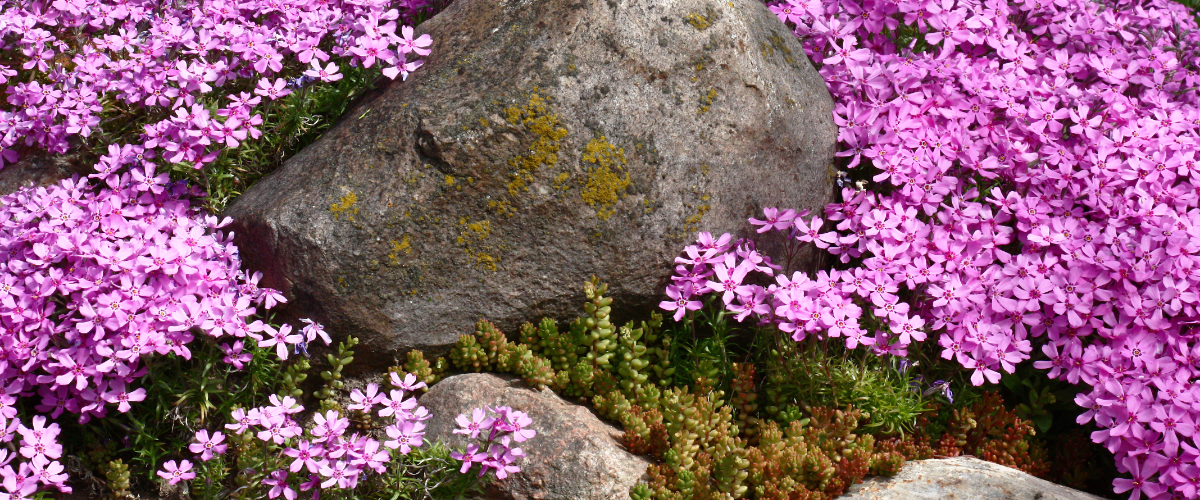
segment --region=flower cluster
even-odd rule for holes
[[[758,224],[826,249],[850,268],[821,275],[798,300],[802,311],[821,314],[819,331],[848,296],[871,308],[883,331],[874,334],[874,350],[903,355],[908,344],[933,332],[944,356],[971,370],[974,384],[994,381],[1031,357],[1049,376],[1090,386],[1076,401],[1087,410],[1079,419],[1102,427],[1091,437],[1115,453],[1119,469],[1133,476],[1114,481],[1115,491],[1158,498],[1200,498],[1196,425],[1200,417],[1200,346],[1197,335],[1200,275],[1200,180],[1196,162],[1200,143],[1200,69],[1196,65],[1200,33],[1190,12],[1170,1],[830,0],[787,0],[770,6],[794,31],[829,85],[849,174],[840,178],[842,201],[825,208],[825,220],[808,221],[774,209]],[[758,306],[757,289],[735,283],[751,269],[741,262],[761,257],[742,251],[715,262],[695,262],[707,253],[705,239],[687,251],[669,308],[699,306],[689,295],[728,290],[715,266],[722,263],[734,289],[727,303],[744,308],[754,301],[756,315],[787,328],[800,328],[778,288],[763,290],[767,307]],[[854,186],[845,183],[847,176],[865,179]],[[849,321],[853,307],[841,305]]]
[[[216,339],[278,334],[270,325],[245,320],[260,306],[268,308],[285,300],[277,291],[257,286],[259,275],[245,276],[241,271],[237,248],[218,229],[228,222],[200,214],[188,201],[195,194],[182,183],[170,183],[165,175],[154,175],[153,169],[135,169],[106,179],[117,188],[95,189],[89,180],[65,180],[48,188],[24,189],[0,198],[0,253],[6,262],[0,269],[0,384],[11,394],[36,395],[41,399],[35,410],[56,418],[64,412],[79,413],[81,422],[105,415],[110,404],[122,413],[144,398],[144,390],[131,387],[142,372],[139,360],[146,355],[172,353],[190,360],[189,344],[197,331]]]
[[[387,0],[337,1],[220,0],[89,2],[81,0],[8,4],[0,14],[0,51],[6,54],[0,67],[0,83],[4,88],[9,108],[0,110],[0,164],[16,161],[22,148],[34,146],[57,153],[68,151],[70,136],[87,137],[111,124],[100,122],[104,113],[117,109],[157,117],[144,125],[141,140],[119,149],[145,159],[160,157],[170,162],[192,162],[197,168],[215,158],[222,147],[235,147],[248,137],[258,138],[263,117],[253,111],[263,97],[273,100],[291,93],[289,87],[316,80],[327,82],[340,79],[339,66],[331,58],[368,68],[378,64],[386,77],[406,76],[422,64],[416,57],[429,54],[429,35],[415,37],[412,26],[399,26],[397,20],[426,7],[422,0],[403,1],[404,14]],[[247,80],[255,89],[251,92],[226,93],[227,105],[209,105],[221,99],[220,89]],[[213,92],[210,104],[200,99]]]
[[[352,422],[334,409],[313,415],[311,425],[305,430],[295,418],[305,409],[290,397],[269,396],[271,405],[249,409],[235,409],[231,414],[232,422],[224,427],[233,434],[259,440],[276,460],[277,470],[273,470],[262,483],[272,487],[268,493],[269,498],[295,498],[297,491],[334,488],[351,489],[357,485],[361,477],[370,471],[383,474],[392,456],[385,448],[400,449],[402,454],[409,451],[404,442],[420,445],[422,425],[419,421],[429,417],[422,407],[418,407],[414,398],[404,398],[403,391],[392,391],[398,401],[394,406],[389,399],[388,408],[403,408],[397,413],[389,413],[397,423],[387,429],[390,436],[394,430],[404,429],[393,436],[394,440],[382,443],[368,436],[357,433],[347,434]],[[205,429],[197,432],[194,443],[188,448],[204,462],[226,451],[225,437],[220,431],[209,435]],[[195,478],[194,473],[171,477],[172,483]],[[173,463],[169,461],[159,475],[174,474],[169,469]]]
[[[353,389],[350,396],[353,402],[345,409],[390,418],[390,424],[383,429],[388,439],[382,442],[368,435],[348,432],[352,421],[334,409],[313,415],[311,424],[306,430],[296,418],[305,409],[290,397],[269,396],[270,405],[251,409],[235,409],[231,414],[232,423],[225,425],[226,430],[248,442],[254,439],[261,441],[268,457],[268,477],[262,483],[271,487],[267,494],[268,498],[284,497],[293,500],[299,491],[355,488],[363,476],[369,473],[386,474],[389,463],[424,444],[424,422],[432,416],[411,394],[427,385],[411,373],[403,376],[393,372],[390,377],[391,388],[385,395],[377,384],[369,383],[365,390]],[[473,422],[460,414],[458,420],[475,439],[482,432],[490,433],[483,452],[473,443],[465,454],[453,453],[455,459],[463,460],[463,473],[476,463],[482,463],[484,468],[480,476],[491,467],[500,480],[520,469],[513,464],[523,453],[520,448],[508,448],[509,440],[523,441],[536,435],[528,426],[532,421],[523,413],[501,406],[495,410],[502,417],[485,419],[483,410],[475,409]],[[224,433],[199,430],[189,450],[205,462],[228,451]],[[173,460],[165,463],[159,475],[173,484],[196,478],[192,463],[184,459],[178,463]],[[496,444],[489,453],[486,445]]]
[[[7,493],[0,493],[6,498],[26,498],[32,496],[41,485],[57,488],[60,492],[70,493],[73,489],[65,484],[68,478],[64,467],[58,460],[63,455],[63,447],[56,441],[61,429],[56,423],[48,424],[45,416],[33,416],[31,427],[26,427],[17,416],[17,411],[12,405],[16,399],[7,394],[0,396],[0,443],[10,443],[19,436],[20,440],[16,453],[10,453],[12,445],[8,444],[8,449],[0,449],[0,478],[2,486]]]
[[[465,414],[461,414],[455,419],[458,427],[453,433],[466,435],[473,440],[486,436],[482,441],[482,446],[475,443],[468,444],[465,452],[452,452],[452,457],[463,462],[460,472],[466,474],[476,462],[481,466],[479,477],[492,470],[497,479],[504,479],[510,474],[521,471],[514,463],[525,454],[521,448],[510,446],[515,442],[523,442],[535,436],[537,432],[529,428],[532,421],[526,414],[508,407],[499,406],[495,408],[487,407],[488,411],[497,415],[493,417],[486,414],[483,409],[475,408],[469,417]]]

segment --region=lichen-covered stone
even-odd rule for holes
[[[830,95],[789,30],[757,0],[458,0],[420,28],[434,37],[433,55],[407,82],[390,82],[358,102],[324,136],[246,192],[228,209],[248,268],[265,272],[264,285],[283,290],[291,300],[282,315],[317,319],[336,334],[362,338],[359,369],[383,369],[411,347],[440,356],[481,317],[515,338],[520,324],[545,316],[561,320],[577,316],[581,283],[593,274],[612,284],[618,324],[657,305],[673,270],[673,257],[701,231],[753,234],[746,221],[766,206],[818,209],[832,199],[831,167],[836,136]]]
[[[535,391],[514,377],[491,374],[465,374],[447,378],[436,384],[419,401],[428,409],[432,416],[426,423],[426,441],[440,439],[453,447],[465,447],[467,441],[464,435],[452,433],[457,415],[468,414],[472,408],[508,406],[528,414],[538,435],[519,445],[527,455],[518,464],[523,470],[488,489],[487,498],[522,500],[529,499],[552,500],[623,500],[629,498],[629,490],[644,474],[649,464],[648,459],[631,454],[619,445],[621,430],[603,422],[585,407],[566,402],[549,390]]]
[[[896,477],[873,477],[851,488],[840,500],[982,500],[1005,499],[1070,500],[1099,500],[1099,497],[1040,479],[1019,470],[969,457],[915,461],[906,462]]]

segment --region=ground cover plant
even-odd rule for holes
[[[485,322],[445,360],[427,362],[418,354],[380,383],[347,393],[340,373],[353,358],[351,338],[327,356],[325,371],[309,364],[309,343],[325,336],[319,325],[276,325],[267,310],[285,299],[246,270],[213,212],[327,127],[376,77],[402,78],[418,68],[430,42],[411,28],[440,5],[408,2],[95,2],[58,1],[5,3],[0,15],[1,167],[36,149],[78,153],[97,173],[0,198],[0,375],[7,391],[0,400],[0,474],[4,490],[17,499],[81,485],[123,499],[159,480],[195,497],[295,498],[300,491],[350,497],[453,497],[479,485],[473,478],[513,474],[528,423],[519,411],[500,407],[460,418],[491,429],[473,449],[454,451],[422,442],[422,414],[411,395],[448,369],[507,371],[591,403],[626,428],[626,446],[661,460],[634,498],[827,498],[867,475],[893,473],[904,460],[970,453],[1039,474],[1047,469],[1033,429],[1048,426],[1050,391],[1025,376],[1001,379],[1025,359],[1060,380],[1090,387],[1076,399],[1125,476],[1112,485],[1135,496],[1196,498],[1197,362],[1194,221],[1199,184],[1192,180],[1199,125],[1194,14],[1166,2],[776,2],[771,7],[801,38],[835,96],[843,145],[842,201],[818,218],[770,208],[755,224],[764,232],[815,245],[843,259],[838,268],[809,276],[778,268],[750,242],[705,235],[685,252],[666,307],[681,323],[613,325],[602,285],[589,283],[587,315],[560,332],[553,321],[527,326],[513,343]],[[999,380],[1030,394],[1011,411],[995,396],[969,387]],[[966,375],[933,363],[939,354],[967,369]],[[316,392],[304,388],[312,369],[324,380]]]
[[[755,224],[760,233],[775,231],[838,256],[844,266],[812,276],[783,272],[749,242],[703,236],[680,257],[681,271],[663,306],[679,317],[702,306],[699,297],[714,292],[738,318],[772,323],[798,341],[814,335],[902,358],[922,342],[937,342],[944,357],[971,371],[971,384],[995,383],[1027,359],[1052,378],[1085,385],[1074,401],[1084,410],[1078,420],[1100,426],[1090,437],[1110,449],[1123,476],[1113,481],[1114,491],[1139,499],[1200,496],[1195,429],[1199,408],[1196,281],[1197,139],[1199,128],[1197,51],[1200,34],[1192,12],[1172,2],[1074,2],[870,1],[778,2],[771,7],[796,33],[833,93],[846,170],[839,178],[842,200],[817,216],[769,207]],[[746,279],[754,273],[775,280],[768,286]]]
[[[550,319],[524,324],[513,342],[490,322],[480,320],[473,333],[462,334],[447,358],[430,361],[419,351],[411,351],[403,369],[432,384],[454,371],[510,373],[521,377],[532,387],[553,389],[561,396],[593,405],[598,414],[624,427],[623,443],[629,451],[654,458],[648,481],[629,492],[634,499],[833,498],[864,477],[895,474],[907,460],[971,455],[1078,486],[1088,486],[1088,473],[1065,477],[1051,473],[1045,441],[1035,439],[1034,423],[1006,407],[998,393],[978,391],[968,384],[952,395],[943,381],[923,382],[938,372],[871,355],[858,361],[848,357],[858,353],[814,336],[796,343],[772,325],[739,324],[717,299],[674,323],[654,314],[648,321],[631,321],[620,327],[613,323],[614,303],[605,295],[607,287],[594,278],[584,285],[583,315],[563,325]],[[1062,460],[1091,473],[1087,448],[1074,443],[1077,456]]]
[[[0,161],[10,164],[31,148],[77,153],[82,162],[94,162],[96,173],[42,188],[26,188],[1,198],[0,250],[6,261],[0,272],[0,353],[3,357],[0,442],[11,443],[0,455],[5,498],[44,495],[46,486],[70,493],[69,480],[123,499],[154,475],[171,485],[199,480],[194,497],[296,497],[298,490],[324,494],[455,495],[478,485],[446,474],[473,469],[502,478],[519,470],[520,443],[534,434],[524,413],[502,406],[478,423],[489,433],[461,453],[436,445],[421,451],[424,412],[408,394],[423,387],[411,377],[394,376],[387,396],[372,392],[346,412],[334,399],[344,395],[340,370],[352,361],[353,338],[328,357],[318,412],[303,412],[301,384],[310,370],[308,343],[331,338],[311,320],[302,329],[271,323],[265,311],[286,299],[276,291],[258,286],[259,275],[242,272],[238,250],[220,229],[227,223],[202,209],[204,191],[181,178],[193,169],[210,189],[224,177],[237,177],[233,159],[256,159],[248,172],[259,175],[320,130],[319,117],[339,114],[347,98],[375,77],[400,78],[417,69],[430,41],[400,22],[419,22],[437,7],[420,2],[147,2],[93,3],[60,0],[52,3],[6,2],[0,15],[0,85],[4,85],[8,106],[0,110]],[[391,425],[348,431],[352,416],[373,413],[375,405]],[[354,78],[350,85],[328,89],[313,86],[343,80],[343,68]],[[276,107],[269,103],[296,94]],[[186,448],[197,457],[178,456]]]

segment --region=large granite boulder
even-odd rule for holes
[[[265,272],[264,285],[280,289],[292,300],[283,314],[320,319],[333,333],[363,338],[360,369],[381,368],[410,347],[441,353],[480,318],[487,318],[512,335],[520,322],[545,316],[563,319],[578,315],[581,283],[594,274],[610,284],[617,311],[646,311],[662,300],[676,254],[701,231],[752,234],[746,220],[768,206],[819,208],[832,199],[831,168],[836,136],[830,95],[794,37],[759,0],[458,0],[420,28],[433,36],[432,56],[407,82],[394,81],[359,102],[321,138],[243,194],[228,211],[248,268]]]
[[[535,391],[514,377],[491,374],[464,374],[447,378],[434,385],[419,401],[433,415],[426,423],[426,441],[440,439],[452,447],[465,448],[466,436],[452,433],[457,415],[470,413],[473,408],[507,406],[529,414],[538,435],[519,445],[528,455],[520,462],[521,472],[491,486],[486,495],[490,498],[524,500],[624,500],[629,498],[629,490],[642,478],[650,462],[645,458],[631,454],[617,443],[623,432],[601,420],[585,407],[566,402],[549,390]]]
[[[896,476],[888,478],[874,477],[854,486],[839,500],[991,500],[1014,499],[1059,500],[1101,500],[1099,497],[1040,479],[1016,469],[970,457],[958,457],[949,459],[941,459],[907,462]]]

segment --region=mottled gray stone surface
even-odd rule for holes
[[[357,335],[363,340],[357,369],[382,369],[411,347],[442,354],[480,318],[488,318],[512,336],[521,322],[547,316],[562,320],[578,315],[582,282],[594,274],[610,284],[617,322],[654,307],[663,297],[676,254],[701,231],[754,234],[746,220],[766,206],[819,209],[833,197],[830,171],[836,140],[830,95],[793,35],[757,0],[458,0],[420,28],[433,36],[432,56],[407,82],[391,82],[360,101],[322,137],[244,193],[228,210],[249,269],[264,271],[263,285],[283,290],[291,300],[281,318],[312,316],[336,335]]]
[[[448,378],[434,385],[419,401],[433,415],[427,422],[426,440],[442,439],[453,447],[466,447],[466,436],[453,434],[456,415],[469,413],[472,408],[490,406],[508,406],[528,414],[537,433],[535,437],[519,445],[528,455],[518,464],[522,471],[496,484],[488,493],[488,498],[506,499],[583,500],[626,500],[630,489],[644,474],[649,464],[646,458],[630,454],[619,445],[620,430],[603,422],[587,408],[566,402],[549,390],[534,391],[517,378],[492,374],[464,374]]]
[[[8,194],[14,192],[21,187],[32,185],[37,187],[55,184],[64,179],[70,178],[74,175],[85,176],[94,172],[90,165],[85,165],[78,152],[72,151],[67,154],[56,154],[47,152],[43,150],[30,150],[15,163],[6,166],[0,170],[0,195]]]
[[[958,457],[949,459],[940,459],[906,462],[900,472],[892,478],[872,478],[852,487],[840,500],[1101,500],[1099,497],[1040,479],[1015,469],[970,457]]]

